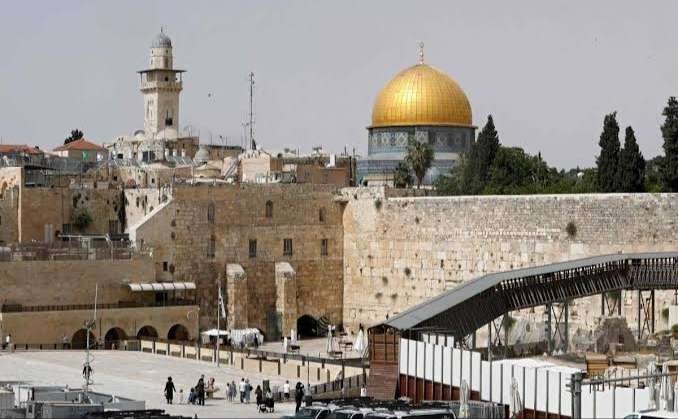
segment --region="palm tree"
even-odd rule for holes
[[[405,157],[405,161],[412,169],[417,179],[417,187],[419,188],[427,171],[431,167],[434,157],[434,152],[432,148],[428,143],[420,142],[414,139],[410,139],[407,148],[407,153]]]

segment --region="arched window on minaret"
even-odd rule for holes
[[[166,111],[165,126],[172,126],[173,124],[173,119],[169,111],[169,110]]]

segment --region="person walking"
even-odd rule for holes
[[[200,405],[204,406],[205,402],[205,386],[204,375],[201,375],[201,376],[196,386],[196,391],[197,401],[198,405]]]
[[[241,382],[239,383],[240,403],[244,403],[245,399],[245,394],[246,386],[245,379],[243,378],[241,378]]]
[[[172,376],[168,377],[168,378],[166,383],[164,393],[165,391],[165,397],[168,404],[172,404],[173,402],[173,395],[176,390],[176,389],[172,380]]]
[[[290,397],[290,385],[288,380],[286,380],[283,386],[283,394],[286,401],[289,401]]]
[[[295,413],[298,413],[299,409],[300,409],[303,398],[303,393],[304,393],[303,389],[303,385],[301,382],[297,382],[296,386],[295,387],[295,400],[296,404]]]
[[[229,402],[232,401],[231,392],[230,382],[226,382],[226,397]]]
[[[250,383],[249,384],[249,379],[246,379],[245,381],[246,385],[245,392],[245,400],[246,404],[249,404],[251,399],[251,393],[253,389]]]
[[[231,392],[232,398],[231,396],[231,401],[233,401],[236,399],[238,391],[236,384],[234,380],[232,380],[231,385]]]
[[[259,384],[255,390],[255,394],[257,410],[258,411],[260,407],[263,403],[263,392]]]

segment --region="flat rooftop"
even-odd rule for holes
[[[243,376],[243,371],[221,367],[205,362],[163,356],[140,352],[106,351],[94,351],[92,365],[94,383],[91,387],[92,391],[101,392],[133,399],[146,401],[146,409],[163,409],[168,413],[200,418],[217,417],[249,418],[256,417],[278,417],[282,415],[294,413],[294,403],[276,403],[276,411],[274,415],[257,413],[253,392],[250,404],[230,403],[225,398],[224,388],[227,381],[239,381],[242,377],[248,378],[255,389],[265,379],[270,380],[272,386],[277,385],[282,386],[284,379],[270,377],[263,374],[251,373]],[[83,385],[82,370],[85,355],[84,351],[37,351],[33,352],[0,353],[0,375],[3,381],[20,381],[36,385],[68,385],[72,388],[79,388]],[[197,406],[186,404],[177,404],[180,398],[175,394],[173,405],[166,405],[163,393],[167,377],[171,375],[178,391],[184,389],[184,399],[187,399],[190,388],[196,384],[200,374],[205,374],[206,379],[214,377],[220,390],[214,399],[207,399],[204,406]]]

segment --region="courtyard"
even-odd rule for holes
[[[90,388],[95,391],[146,401],[146,409],[156,408],[163,409],[169,413],[201,418],[219,417],[240,418],[263,417],[278,417],[284,414],[294,413],[294,403],[277,403],[275,413],[262,414],[257,412],[253,393],[251,404],[230,403],[226,400],[224,392],[226,382],[234,381],[237,383],[243,377],[249,380],[254,388],[265,380],[270,380],[271,386],[282,386],[284,380],[256,373],[249,373],[245,377],[242,372],[205,362],[161,356],[140,352],[106,351],[95,351],[93,355],[92,367],[94,384]],[[19,381],[36,385],[67,385],[75,389],[83,386],[82,368],[85,357],[84,351],[37,351],[32,352],[0,353],[0,381]],[[183,389],[186,400],[190,388],[196,384],[200,374],[204,374],[206,379],[214,377],[220,390],[213,399],[206,400],[205,407],[178,403],[179,397],[175,395],[175,404],[171,405],[166,404],[163,393],[165,383],[169,375],[173,378],[177,391]]]

